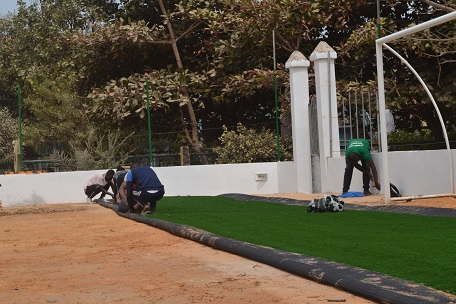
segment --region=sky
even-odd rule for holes
[[[13,12],[16,10],[17,0],[0,0],[0,15],[5,15],[9,12]],[[24,1],[28,4],[32,2],[31,0],[26,0]]]

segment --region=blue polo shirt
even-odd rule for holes
[[[143,166],[145,167],[138,167],[131,170],[127,173],[125,177],[125,181],[127,185],[127,194],[131,194],[133,189],[133,183],[135,186],[134,190],[143,191],[158,190],[162,190],[165,188],[161,182],[153,169],[149,167]]]

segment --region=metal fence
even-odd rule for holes
[[[379,138],[378,113],[377,91],[372,91],[369,89],[361,89],[346,92],[340,99],[339,110],[338,108],[339,118],[339,129],[340,147],[341,151],[345,151],[346,146],[349,141],[354,138],[363,138],[369,140],[372,149],[378,149]]]
[[[174,166],[193,165],[216,164],[217,156],[215,152],[210,151],[205,153],[189,153],[187,162],[183,162],[182,153],[154,153],[152,156],[152,167],[161,167]],[[23,167],[21,171],[32,172],[60,172],[59,160],[41,159],[23,160]],[[148,166],[150,157],[149,155],[134,155],[128,157],[126,164],[137,163]],[[0,163],[0,174],[3,174],[14,171],[14,163]]]
[[[338,114],[340,150],[344,151],[349,140],[356,138],[363,138],[369,140],[373,149],[378,147],[378,127],[377,96],[376,91],[371,91],[368,89],[361,89],[346,92],[341,94],[339,103]],[[311,154],[319,154],[318,116],[317,109],[317,101],[315,95],[310,97],[309,110],[311,150]]]
[[[214,164],[216,163],[217,155],[215,152],[209,152],[203,153],[189,153],[189,162],[183,161],[183,157],[182,153],[154,153],[152,156],[152,167],[159,167],[176,166],[191,165]],[[150,155],[136,155],[134,156],[130,156],[126,159],[128,163],[132,163],[149,164]],[[207,158],[207,162],[203,161]]]

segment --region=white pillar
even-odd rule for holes
[[[311,158],[310,137],[309,114],[309,92],[308,69],[310,63],[301,52],[295,51],[290,56],[285,66],[290,72],[291,115],[292,123],[293,151],[293,157],[296,168],[297,188],[297,192],[308,193],[312,193],[312,177]]]
[[[321,184],[323,192],[329,191],[326,180],[327,173],[327,158],[334,157],[340,157],[340,148],[339,129],[337,103],[335,69],[335,58],[337,58],[337,53],[325,42],[320,42],[310,56],[310,60],[314,62],[315,80],[317,103],[319,141],[320,160]]]

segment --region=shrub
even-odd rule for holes
[[[219,138],[221,145],[213,149],[218,154],[217,161],[219,163],[243,163],[268,162],[277,161],[277,136],[270,130],[264,129],[260,132],[247,128],[238,122],[237,131],[230,131],[224,126],[224,132]],[[290,140],[285,140],[284,138],[283,152],[281,156],[281,160],[287,160],[291,159],[290,146]]]
[[[391,151],[399,151],[420,150],[424,150],[435,149],[439,148],[434,141],[431,131],[426,129],[421,130],[416,130],[411,132],[402,130],[397,130],[388,136],[388,149]]]
[[[129,152],[124,153],[125,143],[129,138],[133,136],[133,133],[123,137],[117,132],[108,131],[106,134],[98,134],[92,129],[87,135],[85,141],[71,144],[71,148],[70,151],[62,151],[54,150],[50,156],[50,159],[55,161],[55,168],[60,171],[93,170],[100,169],[115,168],[120,164],[124,164],[128,158]]]

